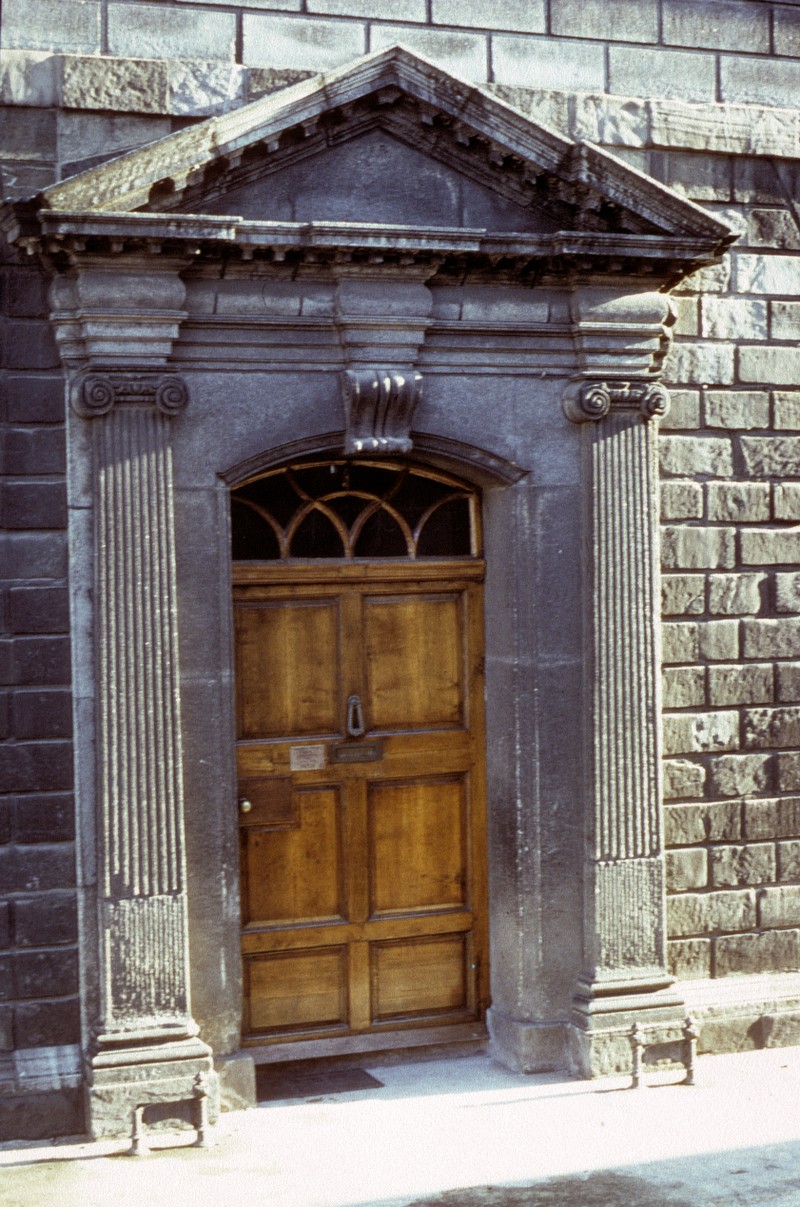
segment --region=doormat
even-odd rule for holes
[[[384,1084],[361,1068],[354,1068],[303,1070],[279,1069],[269,1065],[256,1066],[256,1085],[257,1101],[262,1102],[287,1099],[299,1099],[325,1097],[351,1092],[381,1088]]]

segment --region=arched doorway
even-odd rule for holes
[[[482,558],[479,501],[476,490],[441,472],[391,461],[327,458],[282,467],[232,491],[233,554],[245,1041],[304,1054],[419,1042],[421,1029],[439,1042],[482,1020],[488,1001],[488,967],[483,686]]]

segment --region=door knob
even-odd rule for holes
[[[251,802],[247,799],[242,799],[239,804],[240,810],[243,813],[249,813],[253,807]]]

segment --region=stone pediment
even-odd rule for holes
[[[616,257],[618,273],[645,259],[659,262],[657,274],[674,279],[715,257],[733,237],[729,229],[706,211],[594,145],[578,143],[530,119],[484,89],[465,82],[399,46],[329,74],[314,77],[220,117],[213,118],[48,188],[30,203],[15,206],[11,236],[54,252],[60,242],[122,247],[193,241],[201,249],[221,242],[262,258],[299,248],[439,253],[481,256],[492,261]]]

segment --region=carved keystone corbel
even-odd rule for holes
[[[89,373],[79,380],[73,394],[73,407],[77,414],[84,418],[94,418],[108,414],[118,404],[154,407],[158,413],[168,416],[176,415],[185,409],[189,400],[188,389],[183,379],[176,374],[159,372],[147,373],[111,373]]]
[[[579,381],[570,383],[565,391],[562,404],[566,418],[575,423],[595,422],[604,418],[613,410],[623,412],[639,411],[645,420],[665,416],[669,407],[669,396],[665,387],[659,383],[635,381]]]
[[[393,369],[367,369],[363,370],[346,370],[341,377],[346,430],[345,439],[345,453],[349,455],[377,452],[402,454],[411,451],[410,426],[422,392],[422,376],[419,372]]]

